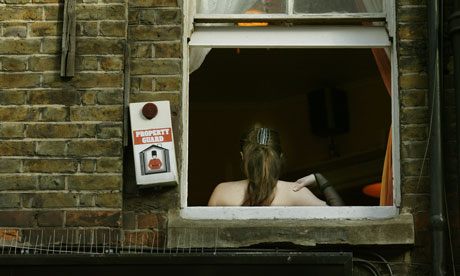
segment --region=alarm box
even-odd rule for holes
[[[134,159],[136,174],[136,183],[144,187],[158,185],[175,185],[178,181],[176,160],[170,108],[169,101],[159,101],[155,102],[151,102],[133,103],[129,105],[132,134],[132,140]]]

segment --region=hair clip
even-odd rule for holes
[[[270,136],[270,131],[266,128],[259,128],[257,134],[257,143],[263,145],[268,145],[268,143]]]

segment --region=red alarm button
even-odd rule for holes
[[[158,109],[156,105],[152,103],[148,103],[144,105],[142,109],[142,114],[148,119],[153,119],[157,114],[158,113]]]

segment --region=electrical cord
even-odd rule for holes
[[[390,264],[384,257],[377,253],[369,251],[361,251],[357,253],[360,254],[370,255],[380,260],[381,261],[375,262],[377,261],[371,261],[367,260],[367,262],[371,263],[375,263],[382,264],[386,267],[388,271],[390,276],[393,276],[393,273]]]
[[[353,258],[353,262],[355,265],[355,263],[367,268],[370,272],[371,271],[374,276],[379,276],[381,275],[376,266],[370,262],[366,260],[359,258]]]
[[[393,276],[393,273],[390,265],[388,261],[380,255],[374,252],[368,252],[372,255],[373,255],[378,258],[384,263],[387,268],[390,275],[391,276]]]

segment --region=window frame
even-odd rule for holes
[[[180,215],[183,219],[202,220],[239,220],[262,219],[349,219],[357,220],[366,219],[380,219],[391,218],[399,215],[401,198],[400,189],[401,178],[400,173],[400,130],[399,115],[398,64],[396,48],[396,43],[391,43],[390,50],[390,59],[392,75],[391,82],[392,96],[391,100],[392,124],[392,154],[393,176],[393,206],[359,206],[325,207],[308,206],[296,207],[287,206],[283,207],[211,207],[187,206],[188,188],[188,178],[189,114],[189,52],[190,48],[189,44],[194,25],[195,1],[184,1],[184,29],[182,41],[183,45],[183,56],[182,101],[182,139],[180,171]],[[387,21],[386,29],[390,40],[396,38],[395,27],[395,0],[388,1],[384,1]],[[235,48],[235,45],[227,48]]]

